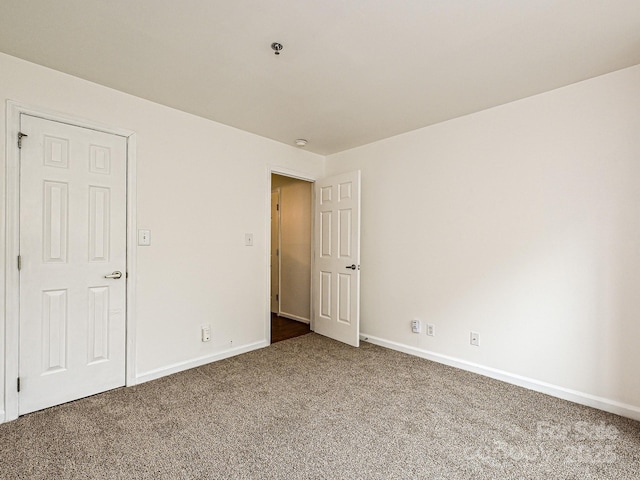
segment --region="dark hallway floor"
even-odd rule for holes
[[[296,337],[310,333],[310,325],[294,320],[278,316],[278,315],[272,312],[271,321],[271,343],[275,343],[284,340]]]

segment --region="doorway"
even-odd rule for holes
[[[312,201],[313,183],[300,179],[272,173],[271,178],[271,249],[270,253],[271,343],[305,334],[311,332],[311,279],[312,257]]]
[[[296,182],[300,180],[310,188],[311,207],[307,211],[311,220],[309,242],[298,242],[298,246],[308,249],[306,258],[310,259],[308,272],[300,276],[300,269],[293,269],[298,273],[300,282],[310,287],[304,292],[297,283],[299,294],[291,297],[297,301],[307,301],[310,330],[358,348],[360,341],[360,237],[361,172],[358,170],[321,178],[308,177],[269,168],[267,177],[268,193],[266,205],[271,206],[272,187],[277,189],[279,177],[284,177],[283,182]],[[306,323],[304,318],[286,311],[284,304],[285,293],[282,278],[284,253],[281,248],[279,263],[280,270],[278,315]],[[266,338],[271,339],[272,308],[271,303],[271,252],[268,252],[267,299]],[[284,195],[281,187],[279,194],[282,209],[284,202]],[[267,209],[267,218],[271,218],[271,210]]]

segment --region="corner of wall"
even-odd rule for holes
[[[625,417],[640,421],[640,406],[632,405],[551,384],[501,370],[488,367],[461,359],[436,353],[423,349],[361,333],[361,340],[380,346],[435,362],[474,373],[558,398]]]
[[[183,371],[201,366],[238,355],[269,346],[269,342],[264,340],[254,343],[230,349],[217,353],[200,357],[183,362],[179,362],[146,372],[140,374],[136,376],[135,384],[140,384]]]

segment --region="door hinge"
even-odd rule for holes
[[[21,258],[20,254],[17,258],[17,266],[18,270],[21,270]]]
[[[18,135],[18,148],[21,149],[22,147],[22,141],[23,137],[28,137],[28,135],[21,132],[19,132]]]
[[[279,249],[276,249],[276,256],[279,256]]]
[[[279,301],[279,294],[276,294],[276,301]]]
[[[278,204],[275,206],[277,207],[277,211],[279,211],[280,205]]]
[[[20,383],[20,379],[18,376],[17,381],[17,392],[20,392],[21,387]]]

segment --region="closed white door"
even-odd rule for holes
[[[360,261],[360,170],[317,181],[315,185],[315,239],[314,284],[314,322],[313,327],[315,332],[356,347],[359,346]]]
[[[20,129],[24,135],[20,155],[20,301],[19,414],[23,414],[125,385],[126,222],[126,138],[119,136],[21,114]]]

